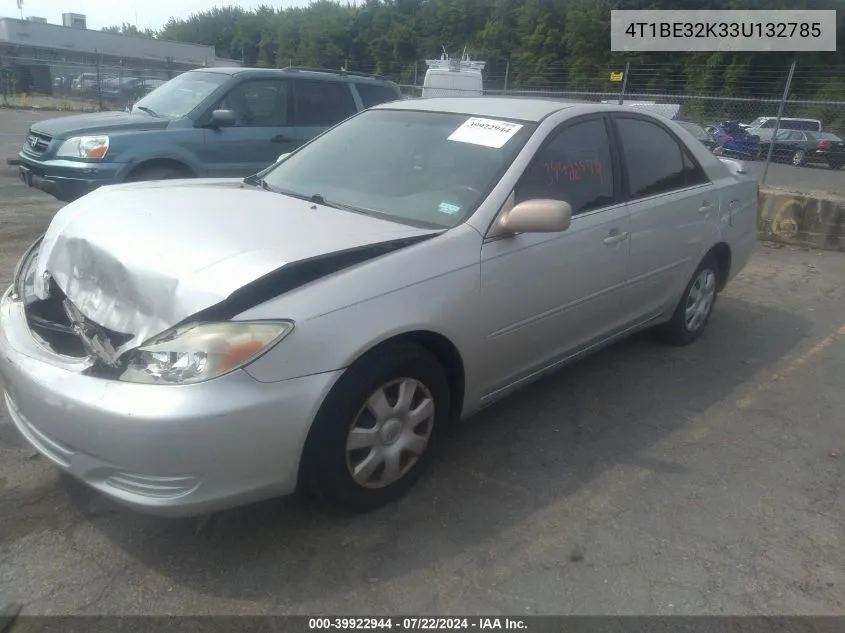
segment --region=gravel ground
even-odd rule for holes
[[[840,421],[845,399],[840,371],[845,363],[845,254],[761,244],[748,267],[721,297],[704,339],[684,350],[658,346],[644,336],[629,339],[561,371],[486,410],[456,430],[431,472],[410,497],[371,515],[339,518],[290,500],[273,501],[217,515],[207,522],[151,518],[117,507],[60,474],[25,445],[0,408],[0,601],[20,601],[26,614],[634,614],[793,614],[842,615],[845,611],[845,439]],[[0,164],[0,283],[7,284],[19,254],[46,226],[59,204],[18,184],[14,170]],[[13,149],[21,140],[9,136],[9,112],[0,112],[0,142]],[[14,113],[19,129],[32,119],[31,113]]]

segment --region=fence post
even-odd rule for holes
[[[413,81],[414,91],[415,91],[417,87],[418,77],[418,61],[415,61],[414,66],[414,76]]]
[[[510,58],[506,59],[506,65],[504,81],[503,90],[503,95],[507,95],[508,88],[509,74],[509,59]]]
[[[96,77],[97,95],[100,112],[103,110],[103,102],[102,93],[101,76],[100,69],[101,63],[100,56],[96,48],[95,51]]]
[[[769,167],[773,152],[775,138],[778,133],[781,119],[789,93],[791,83],[796,65],[796,59],[793,59],[787,78],[782,98],[779,106],[771,141],[770,140],[765,165],[761,183],[765,184]]]
[[[619,106],[623,105],[624,97],[625,97],[628,79],[629,76],[630,62],[626,62],[621,90],[618,102]]]

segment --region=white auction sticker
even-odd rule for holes
[[[448,140],[480,145],[493,148],[500,148],[524,126],[504,121],[473,117],[466,121],[449,136]]]

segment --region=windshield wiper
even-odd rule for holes
[[[154,110],[148,107],[144,106],[139,106],[135,105],[132,110],[136,109],[140,110],[149,114],[157,118],[162,118],[162,116],[154,111]]]
[[[245,184],[252,186],[257,186],[267,191],[274,191],[267,182],[256,174],[254,174],[244,178],[242,182]]]

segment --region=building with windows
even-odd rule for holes
[[[155,81],[165,80],[183,71],[199,67],[222,66],[240,66],[238,61],[217,58],[214,47],[110,33],[85,28],[85,15],[67,13],[62,17],[67,25],[48,24],[44,22],[11,18],[0,18],[0,67],[17,92],[48,94],[70,90],[74,83],[82,85],[85,79],[99,83],[107,79],[120,81],[124,78],[142,78]]]

